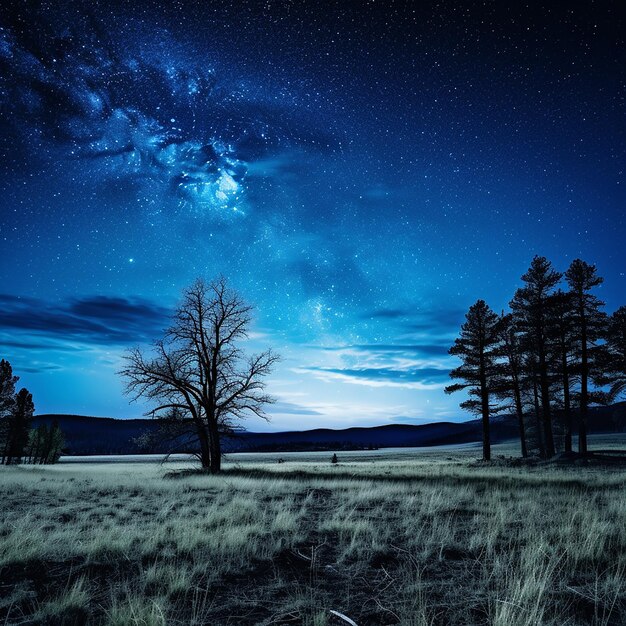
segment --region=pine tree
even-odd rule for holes
[[[29,435],[29,440],[27,452],[27,456],[29,464],[39,464],[42,453],[44,447],[44,443],[47,437],[47,427],[45,424],[41,424],[36,428],[32,429]]]
[[[0,361],[0,463],[5,464],[8,458],[10,442],[11,424],[15,402],[15,386],[19,378],[13,375],[12,368],[9,362],[4,359]]]
[[[46,450],[45,462],[47,464],[54,464],[59,460],[64,444],[64,437],[58,423],[55,420],[48,434]]]
[[[524,356],[514,324],[512,315],[502,313],[499,324],[500,352],[502,359],[500,366],[500,381],[498,385],[498,395],[503,398],[511,397],[517,419],[520,438],[521,453],[524,458],[528,456],[522,394],[524,379]]]
[[[531,402],[533,410],[534,420],[535,441],[541,457],[546,458],[545,434],[541,414],[541,409],[539,395],[538,379],[539,379],[538,373],[539,369],[535,355],[531,353],[525,353],[525,368],[528,374],[530,384],[531,396]]]
[[[613,401],[626,392],[626,306],[622,306],[612,314],[609,320],[606,341],[606,346],[608,355],[607,374],[607,381],[610,386],[610,399]]]
[[[9,421],[5,459],[5,464],[19,463],[24,455],[29,439],[30,425],[34,411],[34,405],[32,400],[32,396],[27,389],[23,388],[16,394]]]
[[[459,405],[463,408],[481,416],[483,435],[483,460],[490,460],[491,454],[489,423],[491,414],[495,409],[490,404],[490,395],[495,384],[499,339],[499,318],[483,300],[478,300],[469,310],[466,316],[466,322],[462,325],[460,335],[448,352],[460,358],[463,364],[449,373],[452,379],[460,379],[465,382],[451,385],[445,388],[445,392],[449,394],[467,388],[470,398]]]
[[[579,451],[582,455],[588,452],[587,437],[588,407],[592,399],[588,384],[599,367],[599,359],[595,358],[594,349],[601,338],[606,327],[606,315],[600,310],[605,304],[594,295],[590,293],[592,289],[601,285],[603,281],[597,274],[595,265],[591,265],[579,259],[575,259],[571,264],[565,274],[570,291],[572,303],[572,319],[573,335],[577,344],[576,364],[580,379],[579,404]]]
[[[37,437],[36,442],[37,446],[35,455],[35,459],[34,463],[39,464],[44,464],[46,459],[47,452],[46,452],[49,439],[49,430],[46,424],[41,424],[37,429]]]
[[[560,383],[559,387],[562,393],[564,423],[565,427],[565,452],[572,452],[572,434],[573,426],[572,422],[571,375],[570,357],[576,350],[576,343],[573,334],[572,311],[572,299],[570,294],[559,289],[552,298],[553,302],[552,311],[552,326],[555,342]]]
[[[555,450],[552,422],[552,411],[550,393],[550,367],[551,349],[550,338],[551,296],[562,275],[554,270],[551,263],[544,257],[535,256],[528,271],[522,277],[525,285],[517,290],[510,304],[515,325],[522,339],[524,350],[531,354],[536,365],[538,405],[541,404],[544,455],[548,457],[554,456]]]

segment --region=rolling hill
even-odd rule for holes
[[[406,447],[461,444],[481,440],[481,428],[479,419],[460,423],[440,422],[418,425],[399,425],[395,424],[373,427],[356,427],[338,430],[323,428],[313,430],[263,433],[244,431],[224,440],[224,451],[299,451],[356,449],[386,447]],[[42,414],[34,418],[34,425],[58,422],[65,435],[66,443],[65,452],[71,455],[163,453],[170,451],[166,445],[153,445],[147,448],[138,441],[142,436],[155,431],[157,423],[150,419],[122,419],[56,414]],[[622,402],[608,407],[595,407],[591,409],[589,424],[591,433],[622,432],[626,430],[626,403]],[[511,415],[494,418],[492,425],[492,440],[496,442],[517,437],[516,421]]]

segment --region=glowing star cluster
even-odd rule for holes
[[[179,206],[189,208],[194,215],[208,211],[214,218],[233,212],[242,213],[243,181],[247,170],[246,158],[260,158],[274,140],[284,144],[297,138],[284,136],[280,126],[272,133],[271,112],[256,111],[254,104],[265,96],[257,90],[242,90],[240,85],[218,80],[214,70],[186,55],[180,58],[177,46],[166,32],[153,30],[148,41],[129,46],[113,33],[108,33],[106,40],[94,36],[94,26],[76,25],[71,33],[48,24],[41,34],[6,28],[0,30],[0,61],[5,69],[0,82],[0,107],[11,116],[24,143],[41,156],[60,153],[84,161],[79,169],[90,180],[112,181],[136,196],[159,198],[159,208],[171,206],[169,200],[177,200]],[[156,54],[154,49],[160,38],[171,42],[164,55]]]

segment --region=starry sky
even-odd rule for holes
[[[626,95],[625,9],[621,1],[564,3],[343,1],[125,1],[43,2],[10,0],[0,19],[0,351],[34,395],[37,411],[124,417],[142,416],[148,406],[127,403],[117,372],[124,349],[157,338],[182,289],[196,278],[224,275],[256,309],[248,350],[271,346],[283,355],[267,388],[277,399],[270,424],[249,420],[251,430],[278,430],[468,419],[457,406],[461,398],[443,395],[452,359],[446,354],[469,304],[482,297],[497,311],[505,308],[534,254],[547,255],[561,271],[577,256],[595,264],[606,281],[600,292],[610,312],[626,301],[625,235]]]

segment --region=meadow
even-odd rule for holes
[[[507,458],[518,453],[514,445],[494,445],[494,462],[477,462],[479,447],[340,453],[337,465],[330,464],[331,453],[234,455],[226,460],[224,473],[216,476],[189,474],[190,462],[63,463],[45,467],[0,467],[0,624],[213,625],[311,625],[349,624],[332,611],[343,614],[359,626],[468,624],[501,626],[572,625],[617,625],[626,623],[626,468],[598,463],[523,463]],[[626,447],[623,440],[592,437],[594,447]]]

